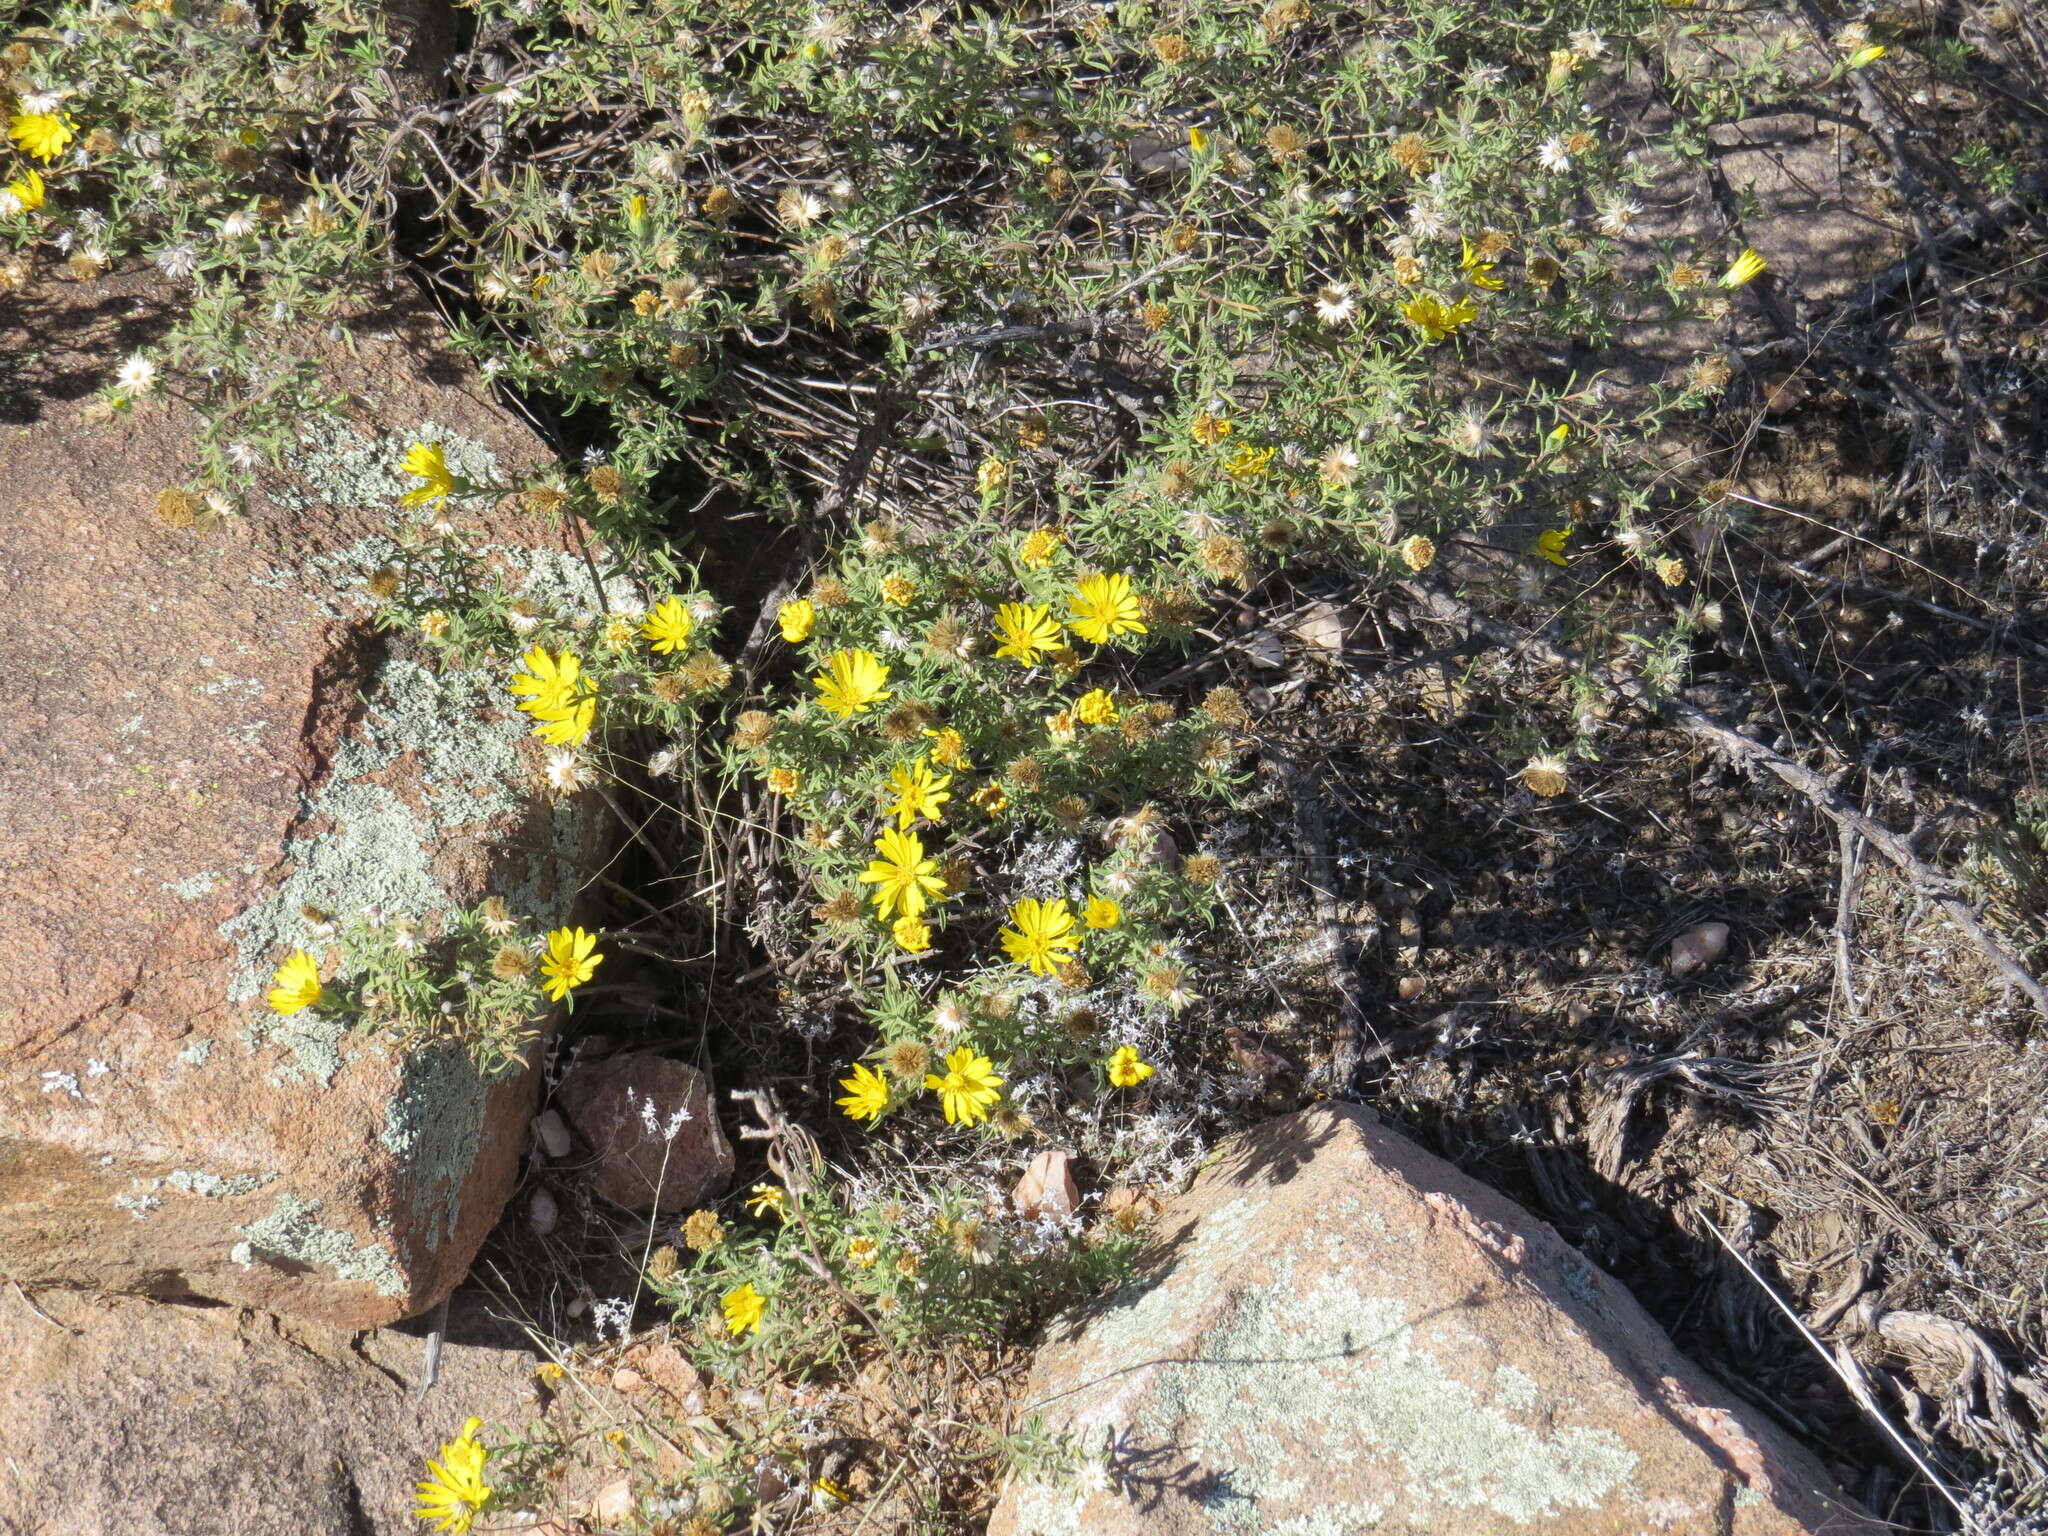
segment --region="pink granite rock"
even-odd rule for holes
[[[0,474],[17,499],[0,529],[0,610],[6,611],[13,725],[0,764],[0,862],[10,893],[0,919],[0,1274],[24,1284],[220,1299],[360,1327],[421,1312],[457,1283],[510,1192],[536,1087],[529,1071],[484,1081],[457,1048],[402,1053],[315,1013],[277,1017],[260,997],[276,964],[294,947],[324,948],[306,908],[411,917],[428,936],[446,911],[496,893],[529,919],[560,921],[600,829],[582,806],[536,797],[539,756],[496,675],[436,671],[369,625],[368,576],[393,553],[406,442],[437,436],[458,468],[510,478],[542,450],[444,350],[419,315],[369,318],[321,360],[350,397],[346,420],[306,422],[299,447],[238,516],[166,524],[158,497],[185,481],[195,425],[180,405],[151,399],[106,426],[88,423],[90,391],[163,322],[140,276],[27,293],[0,309],[0,352],[23,359],[0,413],[23,424],[0,429]],[[584,568],[558,531],[507,506],[483,513],[508,570],[558,596]]]
[[[1502,1536],[1795,1536],[1878,1532],[1882,1528],[1843,1498],[1814,1459],[1758,1410],[1743,1404],[1684,1359],[1626,1291],[1535,1218],[1353,1107],[1325,1105],[1276,1120],[1238,1140],[1162,1213],[1150,1274],[1055,1329],[1040,1349],[1017,1413],[1072,1436],[1097,1464],[1093,1474],[1019,1477],[1004,1490],[989,1536],[1205,1536],[1233,1532]]]
[[[555,1091],[556,1102],[593,1154],[584,1174],[597,1194],[622,1208],[670,1214],[704,1204],[725,1191],[735,1167],[734,1154],[716,1119],[707,1075],[684,1063],[646,1054],[627,1054],[570,1067]]]

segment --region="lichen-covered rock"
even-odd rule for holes
[[[571,1066],[555,1090],[555,1100],[592,1153],[584,1173],[595,1193],[621,1208],[670,1214],[706,1203],[726,1190],[735,1168],[734,1154],[716,1118],[708,1075],[689,1065],[653,1055],[630,1053]]]
[[[0,315],[0,352],[23,360],[0,407],[0,473],[16,497],[0,532],[0,605],[7,614],[12,730],[0,763],[0,864],[10,884],[0,927],[0,1273],[21,1283],[210,1297],[363,1327],[420,1312],[457,1283],[510,1192],[535,1089],[530,1072],[486,1082],[453,1047],[406,1054],[312,1014],[277,1017],[261,1001],[272,970],[292,947],[325,948],[306,909],[348,915],[370,908],[423,923],[493,893],[542,923],[567,913],[577,879],[562,852],[590,861],[599,822],[580,806],[533,795],[538,757],[496,676],[434,672],[371,628],[367,578],[395,553],[405,444],[437,437],[459,469],[503,480],[540,457],[539,446],[443,351],[416,316],[365,322],[327,361],[351,401],[346,421],[308,422],[298,449],[241,514],[178,528],[158,513],[159,493],[182,482],[194,425],[182,407],[150,400],[107,426],[87,423],[89,393],[160,321],[146,281],[125,279],[26,296]],[[497,558],[553,604],[573,603],[585,568],[556,531],[505,506],[487,514]]]
[[[34,1308],[9,1288],[0,1302],[0,1532],[25,1536],[420,1536],[413,1491],[425,1462],[471,1413],[486,1420],[485,1443],[501,1447],[537,1417],[533,1354],[514,1327],[491,1327],[483,1306],[458,1308],[439,1358],[436,1386],[424,1397],[426,1341],[392,1329],[363,1335],[325,1326],[294,1323],[241,1308],[168,1305],[140,1299],[45,1293]]]
[[[1529,1536],[1786,1536],[1879,1531],[1784,1432],[1692,1367],[1628,1294],[1544,1224],[1352,1107],[1324,1105],[1270,1123],[1236,1142],[1162,1213],[1155,1265],[1147,1276],[1054,1330],[1038,1354],[1019,1411],[1073,1437],[1095,1471],[1020,1477],[1005,1490],[989,1536],[1181,1536],[1525,1533]]]

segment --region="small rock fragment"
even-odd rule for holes
[[[1409,1002],[1420,997],[1425,990],[1426,984],[1423,978],[1416,976],[1403,976],[1396,984],[1397,997],[1402,1001]]]
[[[1340,655],[1344,649],[1349,629],[1356,617],[1355,613],[1323,600],[1319,600],[1310,604],[1303,616],[1291,629],[1291,634],[1310,649],[1331,656]]]
[[[626,1395],[634,1395],[646,1390],[647,1380],[641,1373],[630,1366],[621,1366],[612,1373],[611,1384],[614,1390]]]
[[[530,1227],[536,1235],[543,1236],[551,1234],[559,1225],[559,1204],[547,1189],[537,1186],[529,1197],[527,1213]]]
[[[1041,1216],[1064,1217],[1073,1214],[1079,1207],[1079,1191],[1072,1172],[1069,1154],[1055,1150],[1045,1150],[1034,1156],[1013,1192],[1013,1203],[1020,1218],[1027,1221],[1038,1220]]]
[[[657,1389],[679,1400],[687,1399],[692,1393],[701,1391],[704,1385],[702,1376],[674,1344],[662,1344],[646,1349],[635,1362],[638,1369]]]
[[[590,1507],[590,1518],[601,1525],[615,1526],[634,1518],[637,1512],[630,1479],[621,1475],[601,1486],[592,1499]]]
[[[1712,966],[1720,961],[1727,951],[1731,930],[1726,922],[1713,921],[1698,924],[1673,940],[1669,954],[1668,968],[1674,977],[1683,977]]]
[[[557,1110],[549,1109],[536,1116],[533,1122],[533,1130],[540,1149],[549,1159],[560,1160],[569,1156],[573,1147],[573,1141],[568,1127]]]

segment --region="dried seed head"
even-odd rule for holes
[[[1267,521],[1259,530],[1259,541],[1265,548],[1277,552],[1291,548],[1298,540],[1300,531],[1297,525],[1289,519],[1278,518]]]
[[[586,472],[585,481],[600,503],[608,506],[617,504],[624,496],[624,481],[618,470],[610,465],[600,464],[592,467]]]
[[[1247,580],[1250,569],[1248,552],[1243,542],[1234,536],[1219,534],[1204,540],[1200,548],[1200,558],[1205,568],[1218,579],[1240,584]]]
[[[835,576],[824,576],[816,582],[809,599],[817,610],[830,610],[845,606],[851,599],[851,595],[845,583]]]
[[[1181,34],[1168,32],[1156,35],[1152,40],[1153,51],[1162,63],[1170,67],[1185,63],[1191,55],[1193,49]]]
[[[678,674],[689,690],[698,692],[715,690],[724,687],[732,678],[732,667],[712,652],[700,651],[693,654],[685,661]]]
[[[156,502],[156,513],[162,523],[169,528],[184,530],[194,526],[201,504],[197,497],[179,487],[169,487],[160,492]]]
[[[881,723],[881,731],[885,738],[894,742],[905,743],[918,739],[935,717],[929,706],[917,701],[906,701],[893,707],[884,717]]]
[[[812,910],[813,914],[820,922],[833,923],[847,923],[859,919],[862,909],[859,897],[851,891],[840,891]]]
[[[1053,807],[1053,815],[1056,822],[1063,830],[1071,832],[1080,830],[1086,823],[1089,813],[1088,801],[1077,795],[1066,795],[1056,801]]]
[[[733,745],[740,750],[752,750],[767,744],[773,737],[776,727],[775,717],[761,710],[746,710],[736,718],[731,738]]]
[[[676,672],[666,672],[656,676],[649,686],[650,692],[657,701],[666,704],[679,703],[689,695],[692,687],[681,674]]]
[[[1568,787],[1567,766],[1564,759],[1543,753],[1531,759],[1520,772],[1519,776],[1523,784],[1533,793],[1546,798],[1562,795]]]
[[[1276,124],[1269,128],[1264,136],[1264,142],[1268,151],[1276,160],[1285,161],[1300,157],[1308,149],[1308,140],[1300,131],[1288,124]]]
[[[1222,866],[1220,859],[1211,854],[1197,853],[1188,856],[1183,862],[1181,871],[1184,879],[1190,884],[1199,888],[1213,887],[1220,877]]]
[[[674,1277],[680,1265],[680,1257],[675,1248],[668,1244],[661,1244],[653,1250],[649,1257],[647,1273],[656,1284],[666,1283]]]
[[[976,637],[971,629],[955,615],[949,612],[941,615],[927,631],[926,643],[930,650],[941,659],[951,662],[965,661],[971,657]]]
[[[929,1047],[917,1041],[903,1041],[887,1046],[880,1054],[879,1058],[889,1075],[901,1082],[919,1085],[930,1068],[932,1057]]]
[[[1180,499],[1192,493],[1196,487],[1196,478],[1192,466],[1184,461],[1176,460],[1168,463],[1161,472],[1158,483],[1161,494],[1171,499]]]
[[[1413,571],[1420,572],[1428,568],[1435,559],[1436,547],[1430,539],[1421,535],[1414,535],[1404,540],[1398,547],[1398,553],[1403,562]]]
[[[1218,724],[1234,730],[1248,729],[1250,722],[1249,714],[1242,696],[1237,690],[1226,686],[1220,686],[1210,690],[1202,701],[1201,709],[1209,718]]]
[[[493,957],[491,964],[492,974],[502,980],[517,980],[529,974],[532,966],[532,957],[525,949],[515,945],[507,945],[500,948]]]
[[[991,1116],[989,1122],[1004,1138],[1014,1140],[1034,1130],[1034,1123],[1026,1113],[1008,1105],[1004,1105],[997,1108]]]
[[[692,1212],[683,1225],[683,1237],[686,1244],[695,1252],[705,1252],[717,1246],[724,1240],[725,1229],[715,1214],[709,1210],[699,1210]]]
[[[401,583],[400,573],[395,567],[383,566],[372,572],[366,581],[366,589],[373,598],[381,602],[389,601],[398,594]]]
[[[1194,622],[1201,612],[1201,607],[1194,594],[1183,588],[1176,587],[1142,595],[1140,601],[1147,623],[1155,627],[1184,627]]]
[[[1044,787],[1044,770],[1035,757],[1027,755],[1014,759],[1005,770],[1005,776],[1020,794],[1033,794]]]

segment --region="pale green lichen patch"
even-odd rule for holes
[[[388,1105],[381,1140],[386,1149],[402,1160],[413,1178],[413,1212],[430,1252],[454,1229],[460,1214],[460,1195],[481,1146],[489,1088],[466,1052],[450,1044],[415,1052],[402,1063],[400,1088]]]
[[[209,1198],[229,1198],[253,1193],[275,1180],[277,1174],[219,1176],[199,1170],[175,1169],[167,1177],[168,1185],[184,1193]]]
[[[176,1060],[181,1064],[196,1068],[206,1065],[212,1051],[213,1041],[209,1038],[200,1038],[176,1054]]]
[[[220,874],[210,871],[203,871],[182,879],[163,883],[162,888],[187,901],[200,899],[210,894],[221,882],[223,878]]]
[[[1514,1366],[1497,1369],[1487,1391],[1472,1387],[1438,1345],[1418,1336],[1409,1299],[1372,1292],[1372,1268],[1353,1250],[1334,1260],[1329,1238],[1359,1225],[1355,1201],[1332,1201],[1283,1248],[1263,1251],[1255,1280],[1242,1265],[1248,1224],[1259,1214],[1254,1201],[1241,1198],[1207,1216],[1162,1279],[1128,1289],[1088,1325],[1078,1349],[1086,1385],[1061,1405],[1060,1425],[1098,1443],[1106,1434],[1139,1450],[1161,1446],[1188,1463],[1189,1484],[1208,1488],[1200,1502],[1217,1532],[1337,1536],[1373,1529],[1399,1505],[1417,1519],[1435,1512],[1463,1522],[1489,1515],[1520,1526],[1633,1498],[1637,1456],[1608,1429],[1551,1424],[1538,1380]],[[1019,1491],[1023,1527],[1054,1533],[1079,1528],[1072,1491],[1029,1484]]]
[[[490,448],[425,418],[410,429],[371,437],[344,420],[329,417],[311,420],[299,430],[300,447],[285,458],[288,466],[304,480],[306,489],[286,488],[273,494],[276,502],[299,512],[323,506],[358,509],[393,507],[402,495],[421,483],[400,468],[413,441],[441,443],[447,464],[457,475],[485,485],[496,481],[499,462]]]
[[[278,1195],[271,1214],[238,1229],[246,1241],[235,1244],[229,1257],[246,1269],[265,1258],[283,1259],[331,1270],[339,1279],[371,1283],[381,1295],[401,1295],[407,1287],[388,1250],[380,1244],[356,1244],[348,1234],[315,1222],[319,1202],[308,1202],[288,1192]]]
[[[490,679],[476,674],[438,674],[408,660],[392,660],[380,667],[369,707],[357,731],[337,751],[328,777],[303,801],[302,821],[320,829],[290,842],[287,869],[270,895],[229,919],[220,930],[236,947],[230,999],[245,1003],[262,994],[278,961],[294,948],[315,948],[319,942],[306,909],[350,916],[372,910],[431,923],[453,904],[431,864],[431,850],[453,831],[481,826],[516,809],[509,786],[518,772],[522,721],[497,695]],[[289,1046],[294,1057],[273,1075],[283,1082],[311,1076],[330,1084],[340,1064],[341,1025],[310,1014],[262,1018],[253,1027],[253,1042],[274,1040]],[[382,783],[366,782],[404,756],[411,759],[419,801],[410,805]]]

